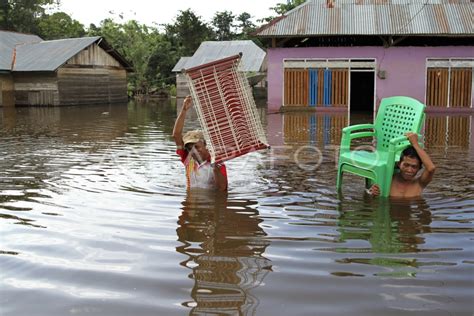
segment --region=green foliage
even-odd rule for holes
[[[307,0],[292,0],[286,3],[277,3],[277,5],[271,9],[275,11],[278,15],[282,15],[291,10],[304,3]]]
[[[236,19],[238,23],[236,27],[240,29],[240,32],[238,36],[239,39],[249,39],[251,35],[248,35],[252,33],[256,30],[256,26],[251,20],[251,16],[248,12],[244,12],[239,15]]]
[[[275,7],[269,8],[276,12],[278,16],[280,16],[284,14],[302,4],[307,0],[291,0],[285,3],[277,3]],[[264,22],[268,23],[269,22],[275,18],[274,16],[269,16],[258,21],[260,22]]]
[[[177,96],[177,91],[176,84],[175,86],[174,84],[170,86],[169,91],[171,96]]]
[[[179,11],[180,13],[176,18],[175,24],[165,24],[165,33],[169,41],[174,45],[176,45],[178,53],[182,56],[191,56],[203,41],[213,39],[213,32],[211,28],[197,16],[195,14],[190,8],[184,11]]]
[[[130,62],[133,64],[134,72],[129,75],[129,88],[133,89],[133,93],[141,95],[148,94],[151,88],[159,84],[159,73],[151,69],[158,67],[150,67],[150,62],[155,59],[154,55],[160,50],[160,47],[169,45],[161,43],[163,40],[163,35],[159,34],[158,30],[141,24],[134,20],[121,24],[115,22],[110,18],[102,21],[99,27],[92,24],[89,29],[88,35],[93,36],[101,36],[105,38],[108,43]]]
[[[56,7],[60,4],[58,0],[1,0],[0,9],[0,29],[20,32],[25,33],[38,34],[38,19],[45,14],[46,7]]]
[[[235,38],[235,34],[232,31],[233,26],[234,28],[233,22],[235,18],[231,11],[224,11],[222,12],[216,12],[213,18],[211,23],[214,27],[214,31],[216,35],[216,39],[220,41],[226,41],[231,40]]]
[[[76,20],[74,20],[67,14],[63,12],[57,12],[50,15],[44,15],[38,19],[37,27],[38,25],[38,35],[45,40],[57,39],[66,38],[75,38],[84,36],[85,34],[84,26]]]

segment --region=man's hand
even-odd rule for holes
[[[379,196],[380,194],[380,189],[378,185],[376,184],[373,185],[366,191],[369,195],[374,196]]]
[[[415,146],[419,145],[418,140],[418,134],[416,133],[410,132],[406,132],[405,135],[409,141],[411,145],[415,147]]]
[[[183,108],[185,111],[189,110],[192,106],[192,101],[191,96],[187,95],[183,102]]]

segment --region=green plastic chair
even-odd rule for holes
[[[339,192],[341,188],[343,172],[347,172],[364,177],[367,184],[378,184],[380,188],[380,195],[386,197],[389,195],[395,164],[403,150],[410,145],[404,133],[409,132],[420,133],[425,117],[424,111],[425,105],[418,101],[412,98],[404,96],[396,96],[382,99],[374,124],[360,124],[346,127],[342,130],[342,134],[336,187]],[[350,150],[352,140],[364,137],[375,137],[376,143],[376,151],[356,150]]]

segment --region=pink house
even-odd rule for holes
[[[291,110],[359,111],[374,111],[384,97],[399,95],[412,96],[428,105],[428,111],[473,112],[473,95],[474,41],[472,21],[472,4],[470,0],[309,0],[255,32],[261,39],[271,41],[271,47],[267,49],[268,111]]]

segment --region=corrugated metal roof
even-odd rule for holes
[[[84,38],[79,38],[55,40],[36,43],[25,44],[16,46],[16,61],[12,70],[13,71],[21,72],[30,71],[54,71],[79,52],[100,39],[100,37],[86,37]]]
[[[0,70],[10,70],[12,65],[13,52],[15,45],[25,43],[37,42],[41,42],[42,40],[41,38],[35,35],[25,34],[13,32],[5,31],[0,31]]]
[[[259,37],[292,36],[331,35],[463,35],[472,36],[474,32],[472,19],[473,5],[470,0],[324,0],[310,0],[274,20],[255,33]]]
[[[186,63],[192,58],[190,57],[181,57],[177,63],[172,70],[172,72],[179,72],[184,69],[188,68],[187,66],[186,68]]]
[[[243,72],[249,72],[253,71],[256,72],[260,71],[266,54],[266,52],[259,47],[253,42],[249,40],[241,40],[237,41],[206,41],[201,43],[201,44],[192,57],[183,57],[187,59],[183,62],[181,58],[172,70],[176,72],[193,67],[197,66],[220,59],[241,53],[242,53],[242,57],[240,66]],[[185,63],[184,67],[180,67],[181,62]]]

